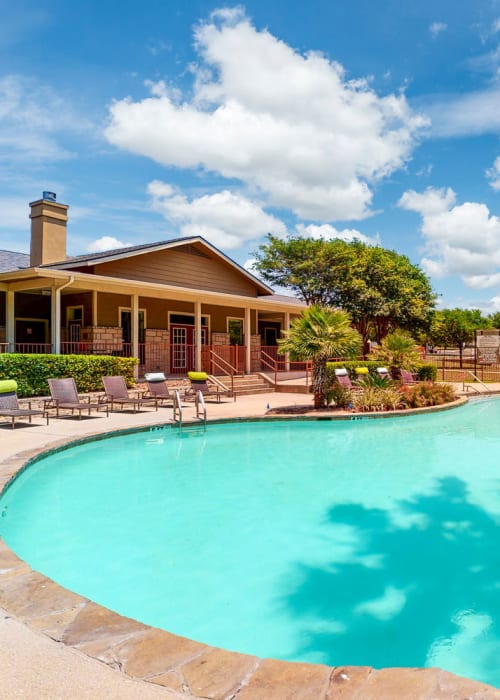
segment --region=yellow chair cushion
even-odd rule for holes
[[[189,371],[187,374],[188,378],[193,381],[206,381],[208,377],[207,373],[203,372]]]
[[[0,393],[6,393],[15,392],[17,389],[17,381],[13,380],[0,380]]]
[[[360,368],[355,368],[355,373],[359,375],[365,375],[369,373],[369,371],[368,367],[358,367]]]

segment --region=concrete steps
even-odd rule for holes
[[[256,374],[249,375],[239,376],[234,377],[234,392],[236,396],[251,395],[271,392],[274,391],[273,387],[269,384],[260,376]],[[231,389],[231,377],[227,376],[217,376],[217,379],[223,383],[228,389]]]

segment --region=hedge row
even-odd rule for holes
[[[129,358],[110,356],[78,355],[32,354],[0,353],[0,379],[12,379],[17,381],[18,387],[18,397],[45,396],[49,395],[48,378],[70,377],[74,378],[79,392],[86,392],[103,390],[102,376],[111,376],[120,375],[124,376],[129,387],[134,385],[134,368],[138,362],[138,358]]]
[[[327,365],[328,371],[333,375],[335,368],[346,368],[351,379],[356,379],[355,367],[368,367],[370,374],[376,375],[376,368],[382,365],[379,361],[368,360],[362,361],[355,361],[336,361],[328,362]],[[435,381],[437,376],[437,366],[431,363],[422,363],[416,372],[418,379],[422,381]]]

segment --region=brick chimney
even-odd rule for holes
[[[66,226],[68,219],[67,213],[68,205],[57,203],[53,193],[44,192],[42,199],[30,203],[31,233],[30,266],[34,267],[44,264],[64,261],[67,257],[66,250]]]

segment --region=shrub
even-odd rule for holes
[[[352,392],[339,384],[335,382],[326,392],[326,399],[327,405],[333,404],[335,406],[339,408],[347,408],[352,402]]]
[[[48,379],[53,378],[73,376],[79,392],[97,391],[102,390],[102,384],[101,377],[108,375],[120,375],[124,376],[129,386],[134,386],[134,368],[138,362],[138,358],[127,358],[111,356],[75,355],[32,354],[5,353],[0,355],[0,379],[15,379],[18,384],[17,392],[19,397],[44,396],[49,395]]]
[[[372,376],[376,375],[376,368],[381,365],[379,362],[358,360],[353,361],[351,360],[345,361],[335,361],[327,362],[327,375],[329,383],[333,384],[335,380],[335,374],[334,369],[343,368],[347,369],[349,375],[352,380],[357,379],[355,368],[362,367],[368,367],[370,375]]]
[[[402,407],[402,400],[400,392],[397,388],[390,386],[382,387],[374,385],[370,386],[366,386],[363,391],[355,394],[352,402],[355,410],[366,412],[393,410]]]
[[[424,382],[411,386],[404,386],[400,388],[401,399],[405,407],[416,408],[439,405],[451,402],[456,398],[453,387],[448,384],[437,384],[430,382]]]
[[[417,370],[417,378],[421,381],[435,381],[437,376],[437,366],[431,363],[423,363]]]

